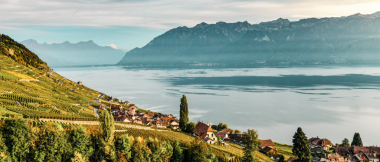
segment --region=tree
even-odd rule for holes
[[[353,140],[351,144],[351,146],[363,146],[363,144],[359,133],[357,131],[354,135]]]
[[[256,131],[248,129],[248,131],[246,132],[244,132],[244,134],[241,138],[242,143],[246,146],[243,148],[244,152],[243,161],[246,162],[250,162],[254,161],[255,151],[257,151],[258,147],[260,143],[258,139],[258,135]]]
[[[3,138],[2,132],[0,132],[0,161],[10,161],[12,160],[8,159],[9,157],[9,153],[7,151],[7,147]]]
[[[350,146],[349,141],[346,137],[342,142],[342,146],[345,147],[349,147]]]
[[[211,128],[215,130],[218,130],[218,126],[216,125],[212,125]]]
[[[203,141],[201,137],[198,137],[190,143],[189,154],[189,156],[187,157],[189,161],[200,162],[208,161],[209,151],[208,145]]]
[[[21,119],[7,119],[4,121],[4,125],[1,131],[4,137],[2,138],[5,140],[5,144],[10,154],[10,158],[14,161],[27,161],[27,156],[29,152],[29,142],[32,136],[31,131],[27,124],[25,120]]]
[[[111,114],[107,111],[102,111],[99,116],[100,125],[99,126],[99,151],[101,158],[99,161],[104,161],[102,160],[109,161],[114,161],[116,158],[115,150],[114,145],[114,120]]]
[[[181,148],[180,148],[178,140],[176,139],[173,146],[173,154],[171,159],[173,159],[170,161],[175,162],[181,162],[183,157],[183,154]]]
[[[183,95],[181,99],[180,110],[180,117],[179,128],[182,130],[186,130],[186,126],[189,121],[188,114],[188,105],[187,100],[185,95]]]
[[[137,137],[132,147],[131,152],[132,152],[132,156],[131,161],[136,162],[148,162],[152,160],[150,158],[152,153],[150,149],[146,146],[144,141],[141,137]]]
[[[227,129],[231,132],[229,133],[232,134],[234,133],[234,130],[230,128]]]
[[[233,132],[236,134],[241,134],[241,131],[237,129]]]
[[[298,161],[303,162],[308,162],[312,159],[310,158],[311,154],[308,140],[305,134],[300,127],[299,127],[293,137],[293,146],[292,151],[295,156],[297,156],[298,160]]]
[[[66,156],[71,148],[68,148],[67,141],[67,137],[66,139],[65,133],[61,125],[57,123],[48,123],[44,125],[40,128],[38,139],[36,142],[36,148],[32,150],[33,154],[33,159],[36,161],[65,161],[70,159],[70,157],[66,157]]]
[[[187,124],[186,127],[186,132],[190,133],[195,129],[196,125],[195,123],[191,122]]]
[[[70,156],[75,157],[80,155],[81,158],[86,160],[87,159],[91,156],[94,151],[93,147],[91,146],[91,142],[90,138],[86,133],[86,128],[82,126],[80,126],[75,129],[69,132],[70,134],[68,140],[69,143],[71,143],[71,147],[72,152]]]
[[[134,137],[130,137],[126,134],[125,134],[121,136],[116,140],[115,145],[117,152],[122,153],[125,158],[125,159],[129,160],[131,157],[132,140],[130,140]]]

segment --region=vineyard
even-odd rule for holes
[[[93,103],[93,98],[96,98],[99,94],[99,92],[84,86],[76,85],[75,82],[69,80],[48,69],[39,69],[32,66],[25,66],[22,64],[5,55],[0,55],[0,113],[4,115],[24,116],[34,118],[48,118],[72,120],[94,120],[97,118],[94,116],[93,107],[88,106]],[[33,81],[22,81],[26,79],[35,80]]]

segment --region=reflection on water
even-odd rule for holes
[[[294,133],[300,125],[308,137],[315,136],[328,138],[334,143],[340,143],[345,138],[352,139],[354,132],[360,132],[362,138],[365,145],[380,145],[380,141],[376,139],[380,134],[380,130],[373,127],[371,123],[380,123],[380,67],[301,67],[279,68],[197,68],[143,68],[105,67],[89,68],[83,67],[81,68],[60,68],[54,70],[74,81],[81,81],[86,85],[117,98],[130,101],[145,109],[162,112],[178,116],[180,99],[182,94],[186,94],[189,104],[190,120],[194,122],[201,120],[210,122],[214,124],[221,122],[229,124],[231,128],[243,130],[252,129],[257,129],[261,138],[270,138],[275,141],[290,144]]]

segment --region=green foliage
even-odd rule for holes
[[[5,143],[5,139],[3,137],[2,133],[0,133],[0,161],[11,161],[10,157],[9,159],[9,154],[7,150],[7,147]]]
[[[242,143],[245,145],[244,149],[244,154],[243,161],[246,162],[250,162],[255,161],[255,150],[256,152],[260,143],[258,139],[258,135],[256,131],[254,130],[249,130],[249,128],[247,132],[244,132],[244,134],[241,138]]]
[[[133,137],[129,137],[127,134],[123,134],[125,135],[120,136],[115,142],[116,151],[120,153],[123,153],[124,158],[127,160],[128,160],[132,157],[131,156],[132,140],[130,140],[134,138]]]
[[[79,153],[82,159],[87,159],[93,154],[94,150],[91,144],[91,142],[90,138],[86,133],[86,128],[82,126],[77,127],[77,128],[70,131],[69,134],[68,142],[71,143],[71,155],[74,159]]]
[[[195,123],[191,122],[187,124],[186,127],[186,132],[190,133],[195,129],[196,125]]]
[[[241,131],[237,129],[233,132],[236,134],[241,134]]]
[[[70,149],[68,144],[67,143],[67,139],[65,136],[64,132],[60,130],[59,125],[58,127],[56,122],[55,124],[47,124],[43,126],[40,130],[38,134],[38,139],[36,142],[36,146],[32,151],[32,155],[34,160],[37,161],[63,161],[68,160],[67,153]]]
[[[208,161],[209,151],[210,151],[208,145],[203,141],[201,137],[199,137],[195,139],[195,140],[191,142],[189,150],[188,149],[189,153],[188,157],[189,161],[200,162]]]
[[[359,133],[357,131],[354,135],[353,140],[351,144],[351,146],[363,146],[363,144]]]
[[[189,121],[188,114],[188,105],[187,100],[185,95],[183,95],[181,99],[180,109],[180,113],[179,128],[182,130],[186,130],[186,126]]]
[[[349,147],[350,145],[349,141],[346,137],[343,141],[342,139],[342,146],[345,147]]]
[[[308,140],[305,134],[300,127],[299,127],[293,137],[293,146],[292,150],[293,154],[297,156],[298,160],[302,162],[309,162],[311,159],[311,154]]]
[[[170,161],[175,162],[181,162],[183,158],[182,148],[181,150],[180,145],[178,141],[179,140],[175,140],[173,147],[173,151],[172,160]]]
[[[99,125],[99,130],[100,134],[99,135],[99,152],[103,158],[99,160],[101,161],[105,160],[108,161],[112,161],[116,159],[116,157],[114,145],[114,128],[115,128],[114,124],[114,120],[111,114],[107,111],[102,111],[99,116],[100,126]]]
[[[4,136],[5,142],[7,148],[10,153],[10,158],[14,161],[18,161],[22,162],[28,160],[27,156],[29,152],[29,140],[30,142],[32,136],[31,133],[30,129],[25,121],[21,119],[7,119],[4,121],[4,125],[2,128],[1,132]]]

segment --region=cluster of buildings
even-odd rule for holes
[[[229,145],[225,142],[235,143],[244,146],[241,141],[241,137],[243,137],[243,134],[233,134],[227,129],[223,129],[219,131],[215,132],[214,131],[209,123],[205,123],[202,121],[198,121],[195,128],[192,132],[192,135],[196,137],[201,137],[206,143],[213,144],[219,140],[218,137],[220,136],[222,143]],[[261,141],[261,145],[259,146],[259,150],[266,153],[272,150],[274,146],[274,143],[269,139],[267,140],[259,140]]]
[[[123,104],[129,106],[127,109],[124,109],[122,105],[112,104],[108,106],[111,110],[111,114],[115,117],[114,118],[115,121],[128,122],[139,124],[146,125],[159,128],[170,128],[177,129],[179,126],[179,122],[177,118],[171,115],[150,112],[144,113],[139,113],[137,112],[138,108],[133,104],[131,104],[127,101]],[[100,107],[105,109],[107,106],[101,103]]]
[[[334,146],[331,141],[325,138],[323,139],[317,137],[309,138],[309,142],[312,154],[319,154],[323,156],[319,157],[316,157],[318,156],[313,157],[311,161],[314,162],[368,162],[379,162],[380,160],[380,155],[377,153],[380,151],[380,147],[370,146],[358,146],[344,147],[340,146],[336,147],[334,153],[326,153],[326,150],[330,150],[330,148],[334,147]]]

